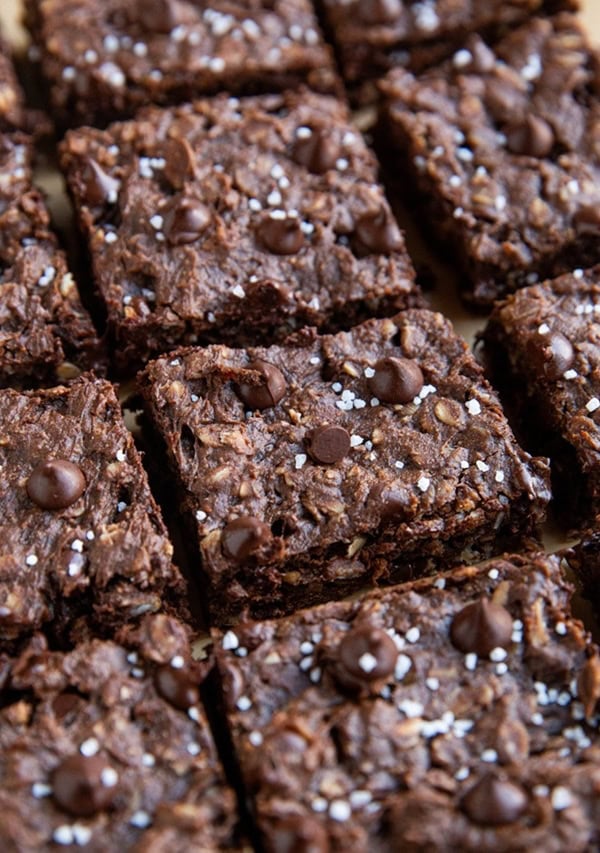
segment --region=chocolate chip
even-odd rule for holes
[[[163,212],[163,230],[169,243],[176,246],[195,242],[209,226],[212,218],[209,208],[198,200],[176,195]]]
[[[386,357],[376,362],[374,367],[375,373],[368,381],[370,391],[382,402],[402,404],[412,401],[419,393],[423,387],[424,381],[422,371],[415,361],[402,358]]]
[[[550,154],[554,145],[555,139],[553,130],[549,124],[543,119],[534,115],[527,115],[522,121],[509,125],[505,130],[507,148],[513,153],[539,158],[543,158]]]
[[[528,348],[528,357],[534,368],[552,380],[560,378],[573,364],[575,357],[574,350],[570,342],[562,333],[554,331],[546,335],[537,335],[531,339],[531,344]]]
[[[313,459],[320,463],[331,464],[338,462],[346,456],[350,448],[350,437],[347,431],[342,427],[334,425],[322,425],[312,431],[308,438],[308,450]]]
[[[307,815],[288,815],[270,823],[264,832],[265,840],[265,848],[268,853],[329,853],[330,849],[326,830],[317,819]]]
[[[97,162],[91,158],[86,158],[85,164],[82,170],[83,192],[83,199],[84,203],[91,207],[103,207],[109,204],[116,204],[120,187],[120,182],[105,172]]]
[[[401,233],[391,214],[382,206],[378,212],[364,215],[355,222],[353,241],[354,250],[360,255],[377,254],[389,254],[402,249],[404,244]]]
[[[56,696],[52,702],[52,708],[55,715],[61,722],[74,713],[83,703],[83,699],[78,694],[66,692]]]
[[[584,707],[586,718],[591,718],[595,711],[597,704],[600,699],[600,659],[596,654],[587,660],[580,672],[577,679],[578,695],[580,700]]]
[[[454,616],[450,631],[451,640],[454,646],[464,653],[475,653],[480,656],[486,656],[496,647],[505,647],[510,643],[513,629],[512,617],[506,609],[489,601],[485,596],[480,599],[466,606]]]
[[[27,492],[31,500],[43,509],[54,510],[63,509],[71,505],[82,495],[86,486],[85,479],[82,472],[78,466],[67,460],[59,459],[52,459],[38,465],[30,475],[26,485]]]
[[[162,173],[173,188],[180,191],[184,187],[185,183],[193,178],[195,173],[195,158],[194,153],[188,141],[183,138],[174,138],[168,140],[160,147],[158,153],[165,159],[165,164]]]
[[[168,665],[164,665],[157,668],[154,674],[154,683],[157,690],[170,704],[181,710],[186,710],[199,703],[199,693],[197,684],[192,680],[185,668],[177,669]]]
[[[393,673],[398,655],[397,647],[389,635],[381,629],[367,624],[362,624],[351,628],[341,641],[337,653],[337,661],[340,668],[338,672],[360,683],[368,683],[388,677]]]
[[[397,20],[402,12],[402,4],[401,0],[360,0],[358,7],[358,13],[361,20],[366,23],[375,25],[380,24],[390,23]]]
[[[590,203],[581,205],[574,215],[574,223],[578,233],[586,235],[600,236],[600,205]]]
[[[263,410],[274,406],[283,398],[287,390],[287,384],[281,371],[274,365],[266,361],[259,359],[247,364],[247,370],[251,370],[260,375],[260,382],[253,384],[240,381],[237,391],[239,397],[249,409]]]
[[[462,807],[470,819],[477,824],[496,826],[505,825],[516,821],[523,814],[527,807],[528,799],[524,791],[513,783],[499,779],[491,774],[486,774],[466,794],[462,800]]]
[[[411,493],[407,490],[403,490],[395,489],[384,483],[378,483],[370,489],[368,505],[372,507],[379,507],[379,517],[382,522],[386,523],[394,520],[398,521],[402,520],[411,509]]]
[[[139,25],[148,32],[168,33],[176,27],[178,19],[175,0],[135,0],[126,6],[129,21]]]
[[[114,799],[115,792],[114,771],[106,761],[98,755],[87,757],[80,755],[74,755],[64,760],[54,771],[51,779],[54,799],[59,807],[72,815],[85,817],[93,815],[110,807]]]
[[[297,218],[286,217],[285,219],[268,216],[262,220],[258,228],[258,235],[260,240],[270,252],[280,255],[297,254],[304,244],[304,236]]]
[[[269,526],[258,519],[248,516],[243,516],[228,523],[225,527],[222,534],[222,549],[225,555],[238,562],[242,562],[258,549],[269,542],[271,538],[271,531]]]
[[[330,131],[323,127],[308,126],[305,135],[297,136],[292,148],[292,158],[311,172],[317,174],[322,174],[335,167],[337,161],[340,156],[339,144],[332,138]]]

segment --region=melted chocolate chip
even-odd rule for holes
[[[532,344],[528,349],[528,356],[534,368],[552,380],[559,379],[573,364],[575,357],[574,350],[570,342],[562,333],[553,331],[547,335],[538,335],[532,339]]]
[[[343,678],[348,675],[350,680],[360,683],[367,684],[388,677],[393,673],[398,655],[398,651],[394,642],[384,630],[366,624],[362,624],[351,628],[341,641],[337,653],[338,673]]]
[[[249,363],[247,369],[260,374],[261,379],[260,383],[253,384],[242,382],[238,385],[237,392],[239,397],[249,409],[263,410],[274,406],[284,397],[287,390],[287,385],[283,374],[275,365],[260,359]]]
[[[350,437],[347,431],[343,427],[334,425],[322,425],[311,432],[308,439],[308,450],[313,459],[318,462],[328,464],[332,464],[338,462],[346,456],[350,448]]]
[[[554,133],[550,125],[542,118],[529,114],[523,121],[508,126],[505,130],[507,149],[516,154],[540,158],[546,157],[552,150],[555,140]]]
[[[242,562],[262,546],[268,543],[271,538],[271,531],[269,526],[258,519],[248,516],[243,516],[228,523],[225,527],[222,534],[222,549],[225,555],[238,562]]]
[[[360,0],[358,7],[358,13],[361,20],[366,23],[376,25],[390,23],[397,20],[402,12],[402,4],[401,0]]]
[[[464,653],[475,653],[480,656],[487,656],[494,648],[507,646],[511,640],[513,626],[511,614],[503,607],[490,602],[487,598],[484,597],[468,605],[455,615],[451,625],[450,634],[451,640],[454,646]]]
[[[63,722],[79,708],[83,703],[83,699],[78,694],[66,692],[56,696],[52,702],[52,708],[56,717]]]
[[[295,161],[306,168],[311,172],[317,174],[322,174],[335,167],[337,161],[340,156],[339,146],[331,136],[330,132],[326,128],[312,126],[307,128],[310,134],[297,136],[292,148],[292,156]]]
[[[149,32],[169,33],[178,24],[178,19],[175,0],[133,0],[127,8],[127,15],[130,22],[140,25],[143,29]]]
[[[168,665],[164,665],[157,668],[154,674],[154,683],[157,690],[170,704],[181,710],[186,710],[199,703],[199,696],[198,685],[194,683],[186,669],[177,669]]]
[[[210,224],[212,218],[209,208],[198,200],[177,196],[170,203],[163,215],[163,229],[168,242],[172,245],[177,246],[194,242],[203,234]]]
[[[160,148],[159,152],[166,162],[162,173],[173,188],[177,190],[183,189],[185,183],[193,178],[195,173],[195,160],[194,153],[188,141],[183,138],[175,138],[167,140]]]
[[[30,475],[26,485],[27,492],[31,500],[43,509],[54,510],[63,509],[73,504],[82,494],[86,487],[85,479],[82,472],[78,466],[67,460],[59,459],[52,459],[38,465]]]
[[[89,757],[73,755],[62,762],[53,772],[52,780],[53,797],[59,807],[72,815],[86,817],[108,809],[113,802],[115,793],[114,772],[104,759],[97,755]]]
[[[415,361],[402,358],[385,357],[379,360],[374,367],[375,373],[368,381],[369,389],[380,401],[388,403],[404,404],[413,400],[423,388],[424,380],[421,369]]]
[[[588,659],[582,668],[577,679],[578,695],[580,700],[584,707],[586,717],[589,718],[593,716],[600,697],[600,658],[596,655]]]
[[[354,229],[353,242],[354,249],[359,255],[378,254],[389,254],[396,251],[400,251],[403,247],[403,242],[401,232],[392,216],[383,206],[379,211],[365,215],[356,221]]]
[[[516,785],[510,782],[498,779],[489,773],[480,779],[466,794],[462,800],[462,808],[473,822],[484,825],[498,826],[513,823],[523,814],[527,807],[528,800],[524,791]]]
[[[274,823],[270,823],[265,848],[268,853],[329,853],[330,847],[328,842],[327,833],[325,829],[318,820],[306,815],[288,815],[281,818]]]
[[[258,228],[258,235],[260,240],[269,251],[275,254],[282,255],[297,254],[304,244],[304,237],[298,218],[289,218],[281,219],[268,216],[262,220]]]
[[[600,236],[600,206],[593,204],[583,204],[576,212],[574,216],[574,223],[578,233],[586,235]]]
[[[117,200],[120,187],[120,182],[105,172],[97,162],[91,158],[86,158],[85,166],[82,171],[83,187],[83,199],[84,203],[91,207],[103,207],[109,204],[115,204]]]

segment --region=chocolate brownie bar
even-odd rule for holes
[[[239,763],[267,851],[294,851],[293,840],[301,837],[306,849],[318,851],[529,851],[591,851],[600,844],[600,743],[597,730],[600,669],[598,651],[569,611],[570,589],[561,576],[558,558],[534,554],[499,559],[482,568],[470,567],[347,602],[329,604],[277,621],[245,622],[215,639],[227,716]]]
[[[29,138],[18,134],[0,135],[0,386],[54,382],[71,377],[81,369],[93,368],[103,371],[105,357],[89,315],[82,305],[76,285],[67,267],[66,259],[50,229],[48,212],[40,193],[33,187],[31,172],[32,148]]]
[[[49,651],[44,637],[36,635],[18,657],[8,662],[0,721],[0,835],[5,850],[27,853],[67,846],[96,853],[119,850],[146,851],[205,851],[232,850],[236,815],[235,796],[226,783],[198,692],[211,664],[191,660],[188,635],[180,623],[163,615],[145,617],[138,629],[122,632],[118,642],[95,640],[84,642],[68,653]]]
[[[513,409],[528,443],[551,456],[555,490],[563,511],[575,522],[600,514],[600,344],[600,325],[597,320],[600,309],[600,265],[586,272],[579,270],[547,282],[522,289],[494,308],[483,337],[487,362],[507,404]]]
[[[449,61],[417,78],[402,70],[392,71],[384,84],[386,99],[384,118],[396,156],[391,171],[406,170],[418,191],[430,236],[440,237],[449,245],[462,269],[463,298],[474,305],[489,307],[495,299],[522,286],[600,261],[600,157],[595,139],[600,114],[600,56],[591,47],[576,17],[565,13],[549,19],[536,17],[491,48],[476,35]]]
[[[183,580],[171,561],[172,549],[131,436],[125,426],[112,384],[83,376],[70,385],[37,392],[0,391],[0,506],[0,649],[37,630],[46,629],[57,642],[73,641],[89,632],[108,636],[120,624],[165,607],[186,614]]]
[[[322,338],[307,330],[286,346],[243,350],[217,346],[182,349],[151,363],[139,379],[150,417],[166,448],[181,489],[181,506],[196,539],[213,619],[220,623],[230,622],[245,608],[260,619],[347,594],[372,583],[396,581],[460,560],[463,552],[483,558],[530,533],[543,517],[549,495],[545,460],[531,458],[519,448],[496,398],[466,345],[442,315],[414,308],[389,319],[368,321],[348,332]]]
[[[392,313],[420,299],[403,239],[376,179],[377,165],[358,132],[349,123],[347,109],[337,100],[304,92],[239,100],[221,97],[166,111],[151,107],[132,122],[116,124],[104,131],[87,128],[69,132],[62,148],[62,162],[90,251],[97,285],[106,306],[118,367],[125,370],[181,343],[224,341],[236,346],[276,340],[301,326],[314,325],[330,330],[350,325],[367,316]]]
[[[398,65],[417,70],[442,60],[460,48],[471,33],[484,33],[491,39],[500,37],[503,30],[521,23],[532,16],[556,12],[562,9],[577,9],[578,3],[568,0],[489,0],[485,3],[476,2],[458,3],[454,0],[434,0],[430,2],[403,2],[399,0],[321,0],[325,18],[337,47],[344,77],[351,85],[382,76],[388,70]]]
[[[339,87],[330,48],[323,42],[310,0],[260,0],[250,3],[239,0],[215,0],[209,5],[172,0],[40,0],[26,0],[27,21],[34,43],[40,51],[42,72],[49,85],[53,109],[64,124],[102,124],[131,115],[147,103],[174,104],[221,91],[240,94],[279,91],[305,84],[321,92],[335,92]]]

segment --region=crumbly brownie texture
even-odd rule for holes
[[[575,9],[578,3],[566,0],[492,0],[482,3],[475,0],[459,3],[454,0],[435,0],[426,3],[400,0],[321,0],[325,17],[338,49],[344,77],[351,84],[380,76],[387,70],[398,65],[420,68],[447,57],[460,47],[468,35],[475,32],[498,36],[503,28],[521,23],[533,14],[545,14],[563,9]]]
[[[45,639],[38,634],[8,666],[3,708],[0,712],[0,832],[4,849],[24,853],[73,845],[91,853],[121,850],[183,853],[188,850],[211,851],[231,849],[236,814],[234,793],[226,784],[198,692],[210,665],[191,661],[187,633],[179,622],[162,615],[146,617],[138,630],[123,632],[118,642],[88,641],[66,654],[48,651]]]
[[[537,451],[551,454],[557,497],[572,518],[592,517],[600,513],[600,327],[597,317],[600,310],[600,265],[587,271],[578,270],[555,280],[523,289],[495,307],[483,336],[487,364],[508,405],[514,409],[522,431]]]
[[[532,530],[544,514],[548,493],[546,461],[533,459],[519,448],[494,394],[464,342],[440,314],[411,309],[391,319],[369,321],[343,334],[320,337],[307,330],[289,346],[235,350],[217,346],[182,350],[151,363],[140,379],[149,414],[166,447],[182,491],[182,509],[197,536],[214,621],[229,622],[244,608],[261,618],[347,594],[369,583],[405,579],[466,553],[487,556]]]
[[[24,96],[17,78],[7,45],[0,35],[0,131],[7,131],[24,128],[27,123],[27,114],[24,107]]]
[[[107,636],[120,624],[162,607],[178,607],[185,615],[183,580],[171,562],[172,549],[131,436],[122,420],[120,406],[110,383],[83,377],[66,387],[23,393],[11,390],[0,391],[0,504],[3,510],[0,522],[0,647],[43,627],[59,642],[83,636],[88,632]]]
[[[442,236],[461,262],[463,297],[475,305],[490,306],[495,298],[521,287],[600,260],[600,159],[597,140],[600,117],[600,64],[576,18],[566,13],[550,19],[534,18],[491,49],[476,35],[447,63],[417,78],[400,69],[390,73],[384,85],[387,102],[383,116],[396,151],[392,171],[408,170],[419,192],[430,233]]]
[[[333,603],[278,621],[246,622],[216,638],[227,715],[241,769],[268,852],[296,850],[290,840],[299,835],[311,851],[469,851],[592,851],[600,841],[600,746],[597,734],[600,661],[581,624],[568,615],[570,589],[561,577],[558,558],[535,553],[527,557],[514,556],[374,594],[352,602]]]
[[[123,369],[179,344],[217,340],[239,345],[275,340],[304,325],[338,329],[375,314],[390,314],[420,300],[404,241],[376,179],[377,165],[358,132],[351,127],[345,106],[334,99],[305,92],[239,100],[222,97],[167,111],[150,108],[132,122],[113,125],[106,132],[86,128],[69,133],[62,148],[62,162],[90,249],[96,283],[105,302],[119,366]]]
[[[42,72],[49,84],[53,106],[63,123],[104,124],[117,118],[130,116],[140,107],[150,103],[173,104],[220,91],[249,94],[296,88],[302,83],[322,92],[335,92],[339,87],[330,49],[323,41],[309,0],[213,0],[211,5],[183,0],[65,0],[26,0],[27,22],[34,41],[41,53]]]
[[[72,377],[82,368],[102,370],[104,359],[102,348],[88,314],[81,303],[76,285],[67,267],[64,253],[58,249],[56,239],[49,229],[49,215],[42,197],[31,183],[32,145],[26,137],[14,134],[0,137],[0,386],[51,382]]]

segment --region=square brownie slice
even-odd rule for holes
[[[494,393],[466,345],[442,315],[412,308],[391,319],[371,320],[345,333],[320,337],[308,330],[283,347],[232,349],[217,346],[184,349],[152,362],[139,379],[149,416],[165,447],[181,493],[181,506],[197,544],[212,617],[218,623],[232,622],[244,609],[261,618],[349,594],[368,584],[397,581],[459,561],[464,553],[485,557],[532,533],[543,516],[549,495],[546,460],[532,459],[517,444]]]
[[[554,485],[562,513],[575,522],[589,520],[600,513],[600,352],[600,265],[587,271],[577,270],[554,280],[522,289],[496,305],[483,335],[486,360],[492,375],[509,407],[513,410],[528,444],[551,456]]]
[[[49,215],[42,196],[32,185],[31,165],[33,152],[29,138],[18,134],[0,135],[0,387],[51,383],[70,378],[82,369],[92,368],[102,371],[105,366],[105,355],[89,315],[82,305],[77,287],[68,269],[66,259],[50,229]]]
[[[236,796],[226,783],[199,694],[211,665],[209,661],[196,662],[191,659],[189,639],[182,624],[163,615],[145,617],[138,629],[123,631],[116,640],[88,640],[66,653],[48,650],[45,639],[37,634],[18,656],[5,663],[5,681],[0,722],[0,832],[5,850],[28,852],[66,847],[100,853],[110,850],[152,851],[211,851],[235,849]]]
[[[236,345],[278,340],[301,326],[314,325],[328,330],[347,327],[368,316],[389,314],[420,300],[410,259],[381,187],[376,183],[377,163],[358,132],[350,125],[346,106],[331,98],[304,92],[237,100],[221,97],[166,111],[152,108],[143,112],[132,122],[116,124],[104,131],[86,128],[68,133],[62,148],[62,163],[91,254],[96,284],[105,303],[118,366],[125,370],[179,344],[219,340]]]
[[[565,14],[549,18],[535,18],[491,47],[476,35],[450,61],[417,78],[402,70],[393,71],[384,84],[387,102],[384,117],[396,160],[389,165],[392,172],[407,170],[417,189],[430,236],[444,239],[462,268],[462,296],[471,304],[489,308],[494,300],[519,287],[600,261],[600,158],[597,141],[600,107],[599,58],[574,15]]]
[[[64,124],[102,124],[133,115],[137,109],[150,103],[174,104],[221,91],[239,94],[280,91],[304,84],[322,92],[334,92],[340,88],[330,48],[323,41],[310,0],[213,0],[211,5],[162,0],[70,0],[26,0],[26,19],[34,43],[40,51],[42,72],[50,88],[51,106]]]
[[[0,506],[0,648],[43,628],[63,643],[88,633],[109,635],[121,624],[162,608],[187,615],[184,581],[171,561],[172,549],[133,440],[122,419],[120,407],[111,383],[83,376],[69,386],[34,392],[0,391]]]
[[[600,666],[598,650],[569,611],[570,586],[562,579],[559,558],[540,554],[509,557],[369,595],[353,601],[328,604],[278,621],[243,622],[223,635],[215,635],[226,713],[241,770],[267,852],[293,849],[289,839],[300,837],[308,849],[338,851],[528,851],[588,851],[596,848],[600,834],[597,792],[600,787],[600,744],[597,731]]]
[[[533,15],[541,15],[579,7],[575,0],[490,0],[484,3],[458,3],[454,0],[438,0],[434,2],[403,2],[399,0],[320,0],[326,22],[336,45],[345,79],[353,87],[367,80],[374,80],[395,66],[407,66],[414,70],[441,61],[459,49],[470,34],[478,33],[492,39],[500,37],[505,29],[521,23]]]

